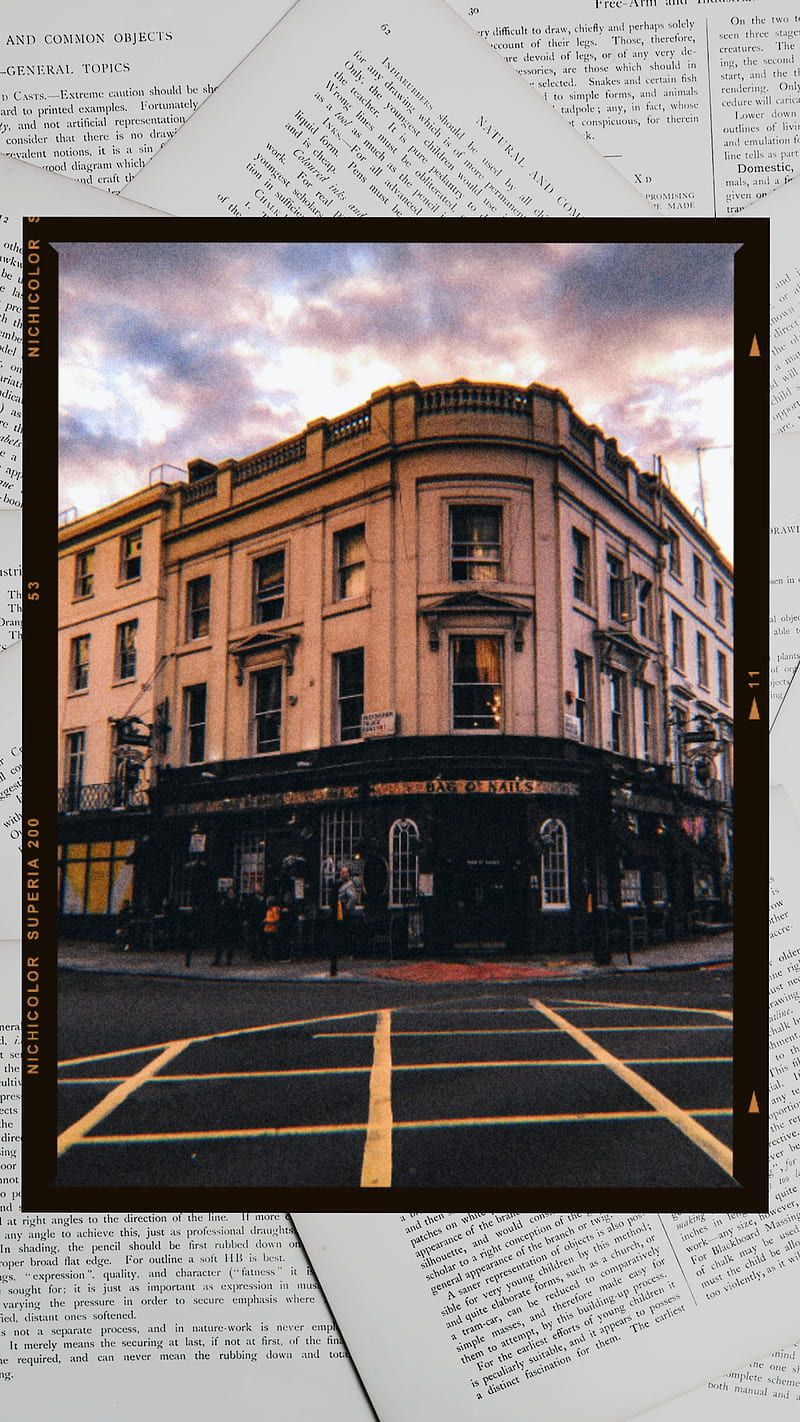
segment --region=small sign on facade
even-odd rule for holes
[[[396,711],[381,711],[383,712],[366,713],[361,716],[361,734],[363,739],[394,736],[396,732]]]
[[[234,886],[234,881],[232,877],[218,877],[217,882],[217,889],[219,893],[224,893],[233,888]]]
[[[204,853],[206,848],[206,841],[207,837],[205,833],[197,832],[193,832],[190,838],[189,849],[190,853]]]
[[[564,738],[576,741],[581,741],[581,721],[577,716],[566,713],[564,715]]]

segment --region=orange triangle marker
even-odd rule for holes
[[[749,354],[750,357],[759,357],[761,354],[760,348],[757,340],[757,336],[754,334]]]
[[[760,720],[760,715],[757,704],[756,698],[754,696],[752,703],[748,719],[755,720]]]
[[[748,1110],[748,1113],[753,1113],[757,1114],[761,1112],[757,1101],[756,1095],[754,1090]]]

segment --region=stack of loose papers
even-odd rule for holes
[[[54,1275],[47,1295],[27,1270],[0,1270],[0,1414],[15,1422],[165,1419],[182,1407],[202,1422],[228,1410],[240,1417],[367,1419],[371,1403],[382,1422],[448,1421],[616,1422],[654,1407],[657,1422],[782,1422],[800,1406],[797,1039],[800,920],[797,737],[800,727],[800,611],[798,461],[800,434],[800,268],[796,257],[800,191],[797,16],[778,0],[600,5],[401,0],[253,4],[231,0],[221,14],[202,15],[185,0],[102,6],[95,0],[45,1],[34,9],[12,0],[5,6],[0,97],[0,219],[5,227],[0,292],[0,543],[6,576],[0,747],[5,774],[0,829],[0,984],[8,1027],[2,1035],[9,1113],[13,1110],[19,877],[19,649],[15,629],[20,503],[18,244],[24,214],[383,218],[721,216],[745,210],[772,220],[773,599],[771,972],[773,1017],[772,1206],[769,1216],[296,1214],[294,1220],[359,1375],[351,1368],[322,1298],[280,1216],[170,1217],[171,1242],[189,1268],[191,1228],[207,1243],[234,1223],[255,1258],[269,1236],[276,1301],[257,1320],[263,1343],[256,1362],[242,1317],[223,1308],[228,1345],[197,1335],[187,1347],[177,1287],[133,1319],[155,1339],[150,1352],[112,1363],[75,1345],[70,1366],[30,1365],[43,1327],[79,1330]],[[49,1222],[21,1216],[10,1188],[4,1191],[5,1256],[40,1261]],[[311,1297],[290,1359],[279,1343],[298,1318],[291,1289],[301,1273]],[[111,1261],[125,1256],[126,1217],[106,1215],[91,1228],[106,1233]],[[60,1239],[78,1251],[81,1221],[67,1216]],[[215,1256],[220,1278],[228,1278],[230,1244]]]

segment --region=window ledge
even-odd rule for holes
[[[90,689],[88,686],[83,688],[76,688],[70,689],[67,693],[68,698],[85,696],[89,694]]]
[[[119,678],[114,678],[111,683],[112,687],[123,685],[128,685],[135,684],[137,680],[136,674],[134,674],[129,677]]]
[[[371,607],[371,594],[367,593],[350,598],[338,600],[325,605],[322,610],[322,617],[327,618],[354,611],[365,609]]]
[[[262,630],[282,632],[294,626],[302,626],[303,619],[296,616],[290,616],[282,613],[281,617],[266,619],[259,621],[253,620],[248,624],[244,635],[251,635]]]
[[[95,595],[93,591],[89,593],[81,594],[74,594],[72,600],[73,603],[78,602],[85,602],[92,599]]]

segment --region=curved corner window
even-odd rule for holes
[[[419,836],[418,828],[414,821],[407,819],[399,819],[392,824],[389,833],[389,852],[390,884],[389,901],[390,907],[402,907],[416,902],[418,889],[418,859],[417,848]]]
[[[541,866],[542,908],[546,910],[562,910],[570,908],[569,893],[567,847],[567,834],[564,824],[559,820],[549,819],[542,824],[539,833],[542,844]]]

